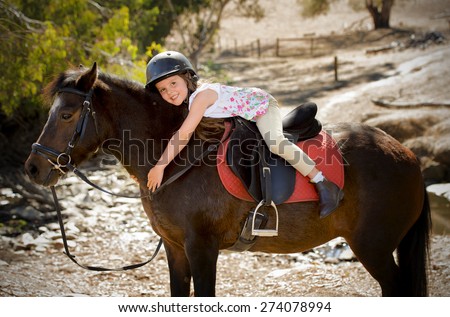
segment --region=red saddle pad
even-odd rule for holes
[[[324,131],[321,131],[316,137],[303,141],[297,143],[298,146],[314,160],[318,168],[326,178],[335,183],[342,189],[344,185],[344,169],[343,158],[335,141],[332,136]],[[228,192],[232,195],[240,199],[248,201],[254,201],[238,177],[232,171],[226,161],[226,153],[229,140],[227,140],[219,147],[217,157],[217,168],[221,181]],[[318,200],[318,196],[313,184],[310,183],[308,178],[301,175],[300,173],[296,172],[296,184],[293,194],[283,203],[291,203]]]

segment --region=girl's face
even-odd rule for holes
[[[163,99],[172,104],[178,106],[182,104],[186,99],[188,95],[188,89],[186,81],[181,77],[177,75],[173,75],[156,83],[155,87],[161,95]]]

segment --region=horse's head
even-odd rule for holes
[[[44,88],[44,97],[51,106],[48,119],[37,141],[32,146],[32,151],[25,164],[26,171],[32,181],[45,186],[55,185],[60,176],[87,159],[100,148],[117,157],[134,176],[138,170],[141,177],[145,177],[151,164],[155,162],[155,157],[162,153],[161,140],[169,139],[182,122],[188,110],[184,107],[174,107],[164,101],[158,93],[152,93],[141,84],[99,72],[95,63],[90,69],[81,68],[69,70],[61,74]],[[152,139],[157,142],[147,142]]]
[[[32,152],[26,162],[25,167],[27,173],[34,182],[47,186],[54,185],[60,176],[68,171],[72,166],[83,161],[99,147],[100,141],[97,131],[98,130],[95,112],[92,102],[95,97],[96,83],[98,75],[97,66],[95,62],[91,69],[81,69],[67,71],[50,83],[44,90],[44,96],[51,104],[49,115],[48,119],[36,143],[32,144]]]

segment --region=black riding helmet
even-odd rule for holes
[[[174,51],[166,51],[156,55],[151,59],[147,65],[146,72],[146,88],[153,88],[155,84],[159,81],[171,76],[182,73],[189,72],[191,75],[194,81],[198,80],[198,77],[190,61],[182,54],[178,52]]]

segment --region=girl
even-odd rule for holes
[[[337,185],[327,180],[316,167],[314,162],[301,149],[284,137],[282,126],[282,119],[277,102],[269,93],[257,88],[240,88],[222,85],[217,83],[197,86],[198,77],[189,60],[179,52],[167,51],[154,56],[147,65],[147,82],[146,87],[158,91],[164,100],[176,106],[188,104],[189,113],[178,131],[173,135],[161,157],[153,168],[149,170],[147,186],[152,192],[161,185],[165,168],[187,144],[203,117],[220,118],[239,116],[255,122],[271,152],[282,157],[304,176],[310,177],[310,182],[314,183],[319,195],[320,217],[326,217],[334,211],[343,197],[343,193]]]

